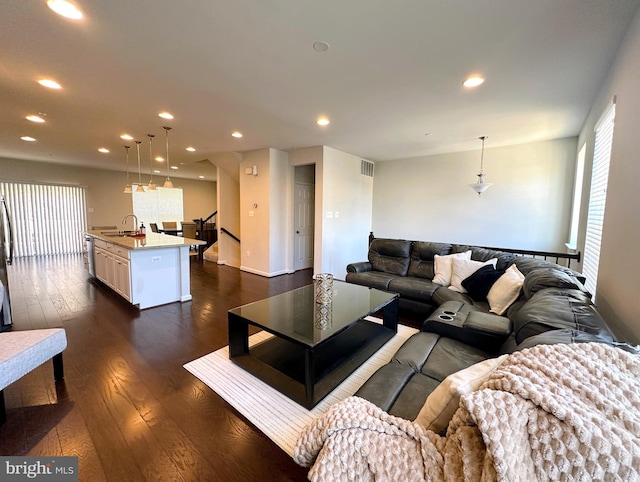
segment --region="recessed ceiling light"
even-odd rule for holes
[[[186,148],[185,149],[185,150],[190,152],[194,152],[197,150],[193,147],[188,147]]]
[[[160,156],[156,156],[155,159],[156,161],[160,162],[164,162],[164,158]]]
[[[159,170],[153,170],[153,172],[158,174],[162,171]]]
[[[171,166],[171,169],[176,170],[180,169],[176,166]]]
[[[197,176],[200,178],[198,179],[203,179],[206,177],[202,175]]]
[[[477,76],[472,76],[468,78],[463,82],[463,86],[468,87],[476,87],[484,83],[485,79],[483,77]]]
[[[74,5],[70,2],[66,0],[47,0],[47,6],[55,12],[64,17],[76,20],[83,18],[82,12]]]
[[[174,116],[168,112],[162,112],[158,114],[158,116],[164,119],[168,119],[169,120],[174,119]]]
[[[55,81],[51,79],[41,79],[37,82],[42,86],[53,89],[61,89],[61,85]]]
[[[22,135],[21,140],[29,142],[35,142],[36,140],[35,138],[28,136],[23,136]]]
[[[28,120],[35,123],[44,123],[45,121],[46,120],[42,117],[38,115],[30,115],[26,116],[27,121]]]
[[[236,131],[231,134],[234,138],[242,138],[243,136],[242,132]]]
[[[131,135],[127,134],[122,134],[120,137],[121,139],[126,140],[133,140],[133,137]]]
[[[98,151],[102,153],[108,153],[110,152],[109,149],[102,147],[97,149],[99,150]]]
[[[324,117],[320,117],[319,119],[318,117],[317,123],[318,125],[323,126],[329,125],[330,121],[328,118]]]

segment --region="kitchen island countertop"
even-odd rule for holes
[[[143,237],[134,237],[127,235],[122,235],[104,234],[107,233],[113,233],[116,231],[104,231],[91,230],[86,232],[86,234],[95,238],[132,250],[171,248],[187,247],[194,245],[206,245],[205,241],[164,234],[156,233],[148,233]]]

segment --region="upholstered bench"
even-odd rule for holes
[[[49,359],[53,359],[54,380],[62,380],[64,376],[63,370],[62,351],[67,347],[67,342],[65,330],[61,328],[53,329],[41,329],[0,333],[0,425],[6,421],[6,415],[3,390],[9,385],[41,365]]]

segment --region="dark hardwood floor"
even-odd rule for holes
[[[53,379],[52,364],[48,362],[5,389],[7,421],[0,429],[0,455],[71,455],[79,457],[79,477],[81,481],[248,481],[261,480],[294,481],[306,480],[307,469],[302,468],[222,399],[183,368],[183,364],[227,345],[227,312],[230,308],[311,283],[311,270],[269,279],[191,257],[193,301],[138,311],[97,281],[89,279],[80,255],[18,259],[9,269],[11,295],[15,330],[55,327],[65,327],[69,344],[64,353],[65,380],[56,384]]]

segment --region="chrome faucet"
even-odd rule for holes
[[[137,234],[138,232],[138,223],[137,216],[133,214],[127,214],[123,219],[122,224],[124,225],[129,217],[133,217],[134,219],[135,224],[134,228],[134,234]]]

